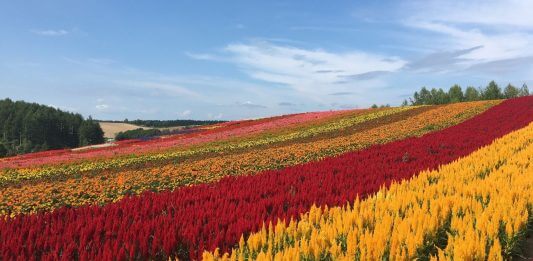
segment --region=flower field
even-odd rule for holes
[[[533,153],[533,96],[502,101],[484,101],[432,106],[421,106],[297,114],[256,120],[224,123],[190,133],[148,141],[132,141],[112,147],[80,152],[60,151],[9,158],[0,162],[0,259],[49,260],[135,260],[177,258],[181,260],[246,259],[275,260],[370,260],[383,259],[406,260],[416,259],[491,260],[508,259],[517,254],[533,220],[533,181],[531,165]]]
[[[276,225],[263,226],[261,230],[241,239],[237,249],[233,249],[232,254],[216,255],[205,254],[204,259],[209,260],[214,258],[236,260],[242,257],[263,260],[280,259],[295,260],[301,257],[318,260],[327,258],[352,260],[357,256],[363,260],[398,259],[431,258],[468,260],[501,259],[503,254],[508,259],[518,245],[517,240],[523,238],[529,221],[533,197],[533,167],[530,163],[533,155],[533,123],[529,126],[509,134],[466,157],[430,172],[424,171],[410,180],[393,184],[387,189],[382,189],[373,196],[361,201],[357,199],[352,203],[343,206],[328,208],[311,207],[310,211],[300,217],[299,221],[278,221]],[[442,240],[443,233],[449,233],[447,245]]]
[[[146,161],[142,157],[86,163],[81,165],[60,166],[48,168],[20,169],[11,170],[0,177],[0,186],[4,185],[0,199],[0,213],[13,214],[50,210],[63,206],[76,206],[92,203],[106,203],[116,201],[128,194],[138,194],[148,190],[159,191],[188,185],[215,181],[225,176],[239,175],[284,167],[339,154],[345,152],[363,148],[370,145],[422,134],[437,129],[452,125],[481,111],[494,104],[477,102],[452,105],[433,108],[404,109],[405,115],[391,119],[386,118],[400,113],[395,109],[352,115],[331,124],[314,126],[299,132],[282,133],[277,136],[258,137],[254,140],[231,144],[231,148],[240,147],[253,148],[230,154],[227,147],[220,148],[221,155],[203,156],[198,159],[166,164],[158,164],[154,167],[138,166],[140,162]],[[350,131],[344,135],[332,137],[331,133],[322,130],[339,131],[339,126],[352,126]],[[286,141],[277,146],[253,146],[266,140],[282,139]],[[286,137],[310,137],[310,140],[300,139],[295,143],[288,143]],[[114,172],[106,171],[95,173],[94,169],[104,168],[108,169],[114,167]],[[173,158],[178,152],[158,156]],[[135,169],[124,168],[129,164],[137,165]],[[326,136],[312,135],[308,133],[318,133]]]
[[[160,151],[169,148],[173,148],[177,146],[188,146],[205,143],[212,141],[219,141],[231,138],[240,137],[270,130],[276,130],[282,128],[286,129],[296,126],[300,127],[306,123],[311,122],[315,123],[332,118],[348,114],[353,111],[333,111],[317,112],[289,115],[275,117],[256,120],[239,121],[224,123],[196,128],[192,133],[184,135],[179,135],[146,141],[122,141],[116,142],[114,147],[101,149],[95,149],[79,151],[65,150],[59,150],[33,153],[0,160],[0,169],[7,168],[22,167],[66,163],[76,161],[99,158],[112,157],[119,155],[126,155]]]

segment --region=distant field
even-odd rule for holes
[[[152,129],[149,127],[145,127],[127,123],[123,123],[103,122],[99,122],[99,123],[101,127],[104,132],[104,137],[107,138],[115,138],[115,137],[117,133],[140,128],[147,129]]]
[[[170,130],[174,130],[181,129],[185,128],[183,126],[167,127],[163,127],[159,128],[142,126],[128,123],[112,122],[99,122],[99,123],[101,127],[104,132],[104,136],[107,140],[107,138],[114,139],[118,133],[130,130],[139,129],[137,128],[149,129]]]

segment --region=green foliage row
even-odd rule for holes
[[[52,107],[21,101],[13,101],[9,99],[0,100],[0,157],[47,150],[52,149],[70,148],[100,143],[104,143],[103,132],[98,123],[90,118],[85,120],[81,115],[62,111]]]
[[[189,133],[197,131],[194,127],[190,126],[186,126],[178,129],[160,129],[154,128],[156,129],[151,129],[137,128],[137,129],[120,132],[115,136],[115,140],[119,141],[123,140],[132,139],[148,139],[152,137],[167,135],[171,135]]]
[[[123,140],[132,139],[140,139],[163,135],[162,134],[162,131],[158,129],[149,129],[137,128],[139,129],[130,130],[122,132],[120,132],[116,135],[115,140],[119,141]]]
[[[509,84],[502,90],[493,80],[483,89],[470,86],[463,92],[462,88],[458,85],[454,85],[446,92],[440,88],[439,89],[433,88],[429,91],[426,87],[422,87],[420,91],[415,92],[412,98],[409,98],[411,105],[432,105],[454,103],[459,102],[485,100],[507,99],[529,95],[529,89],[525,83],[520,89],[510,84]],[[405,106],[409,104],[405,99],[402,105]]]

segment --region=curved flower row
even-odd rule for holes
[[[69,176],[85,172],[100,171],[110,169],[117,169],[150,163],[175,160],[199,154],[210,153],[216,153],[224,151],[242,149],[263,145],[272,144],[317,135],[322,133],[334,131],[349,127],[360,123],[400,112],[412,108],[409,107],[405,108],[396,108],[361,114],[357,114],[351,117],[345,118],[330,124],[314,126],[303,131],[297,131],[286,134],[260,137],[249,139],[243,141],[218,143],[213,145],[187,150],[180,150],[161,153],[142,155],[136,155],[126,158],[121,157],[95,161],[84,162],[79,164],[75,164],[37,168],[7,169],[0,176],[0,186],[10,183],[26,180]]]
[[[327,156],[334,156],[344,152],[356,150],[378,143],[382,143],[422,134],[456,124],[482,111],[493,103],[472,103],[414,109],[381,117],[374,121],[368,121],[354,126],[345,132],[339,132],[337,136],[327,136],[315,135],[312,140],[290,144],[283,143],[279,146],[254,149],[233,154],[225,153],[219,156],[205,157],[196,160],[131,170],[121,170],[81,176],[64,180],[52,179],[30,184],[12,183],[17,185],[0,188],[0,214],[9,215],[55,209],[62,206],[77,206],[94,203],[102,204],[115,201],[129,194],[138,194],[144,191],[159,191],[193,184],[214,182],[226,176],[235,176],[294,165],[320,159]]]
[[[178,146],[182,147],[235,138],[236,137],[244,137],[263,132],[302,126],[304,126],[309,123],[319,123],[324,120],[333,119],[364,110],[345,110],[343,111],[333,111],[313,112],[279,116],[254,120],[246,120],[223,123],[209,126],[196,127],[188,133],[178,135],[168,136],[147,141],[139,141],[139,140],[115,142],[113,146],[96,149],[84,150],[58,150],[26,154],[9,158],[0,159],[0,169],[5,168],[16,168],[33,167],[43,165],[52,165],[56,164],[110,157],[116,157],[117,155],[144,154],[148,152],[156,152],[171,149]]]
[[[295,218],[309,210],[313,204],[333,206],[342,205],[358,197],[362,199],[394,181],[409,178],[422,170],[435,168],[469,154],[477,149],[510,132],[528,125],[533,119],[533,97],[526,97],[506,101],[469,120],[455,126],[419,137],[376,146],[337,157],[251,176],[227,177],[215,183],[179,188],[172,192],[146,193],[139,197],[128,197],[116,203],[103,206],[88,206],[70,209],[64,208],[48,213],[19,216],[0,221],[0,253],[3,259],[18,257],[28,259],[124,259],[166,259],[167,256],[192,259],[201,258],[204,250],[214,250],[217,246],[224,252],[238,243],[241,236],[259,230],[262,222]]]
[[[389,189],[382,189],[372,197],[342,207],[320,208],[313,206],[309,212],[301,216],[299,221],[278,221],[275,226],[271,223],[260,231],[249,235],[246,240],[241,236],[238,248],[232,250],[231,254],[204,253],[203,260],[240,260],[244,259],[265,260],[385,260],[402,260],[425,259],[438,256],[440,260],[496,260],[509,259],[517,250],[526,233],[528,222],[533,221],[533,164],[533,123],[528,126],[505,136],[466,157],[431,172],[425,171],[408,181],[392,184]]]

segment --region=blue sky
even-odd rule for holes
[[[481,86],[494,79],[500,84],[533,85],[533,1],[472,1],[163,1],[0,1],[0,98],[21,99],[53,106],[102,119],[172,119],[181,118],[204,119],[240,119],[307,111],[369,107],[372,103],[397,105],[422,86],[448,88],[453,84]]]

